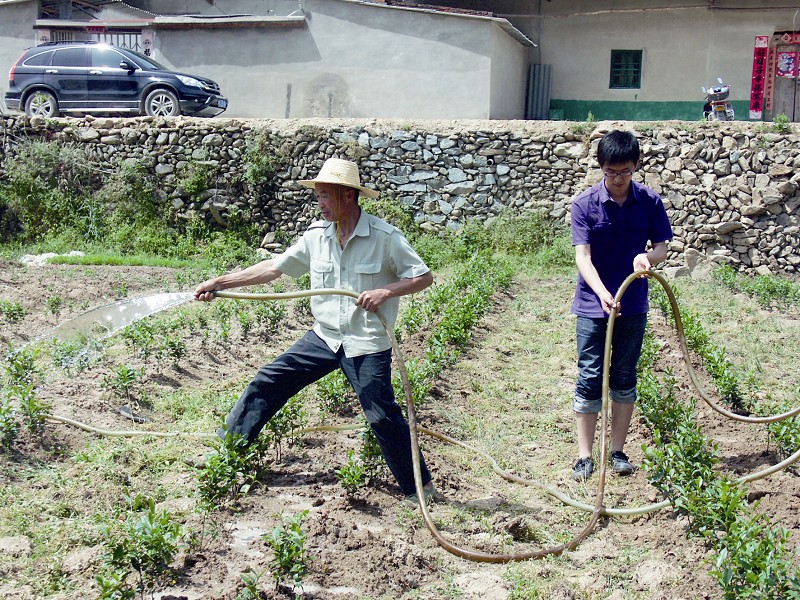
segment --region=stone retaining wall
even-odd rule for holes
[[[760,272],[795,273],[800,269],[800,220],[796,211],[800,203],[800,136],[768,132],[769,124],[738,122],[726,124],[679,122],[653,123],[582,123],[523,121],[468,121],[405,123],[377,121],[99,118],[43,120],[0,116],[0,160],[14,152],[15,144],[24,139],[56,140],[83,145],[92,156],[110,162],[128,160],[142,163],[159,181],[159,196],[184,217],[199,212],[223,226],[232,210],[248,211],[266,231],[300,232],[316,217],[312,193],[294,181],[314,176],[326,157],[339,156],[360,162],[363,182],[413,210],[416,220],[426,229],[458,229],[469,219],[488,221],[507,209],[516,213],[538,209],[559,220],[567,220],[571,198],[602,177],[593,158],[598,138],[611,128],[634,127],[642,147],[642,167],[637,177],[662,194],[675,230],[668,265],[678,267],[699,256]],[[270,143],[260,151],[276,158],[276,170],[271,180],[255,185],[247,182],[245,174],[254,157],[248,151],[259,137]],[[208,172],[208,188],[188,194],[185,187],[188,175],[199,170]]]

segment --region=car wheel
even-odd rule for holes
[[[145,114],[149,116],[178,116],[181,114],[180,105],[177,96],[171,91],[164,89],[158,89],[149,93],[144,101]]]
[[[27,99],[25,103],[25,114],[30,117],[37,116],[41,116],[47,118],[55,117],[59,116],[58,102],[53,94],[44,90],[36,90]]]

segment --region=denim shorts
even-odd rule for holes
[[[598,413],[602,405],[602,383],[605,342],[608,318],[593,318],[577,316],[576,333],[578,360],[578,372],[573,409],[576,413]],[[612,401],[620,403],[633,403],[636,399],[637,374],[636,369],[642,346],[647,319],[647,313],[616,317],[613,330],[611,360],[609,375],[609,395]]]

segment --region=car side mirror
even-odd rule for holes
[[[120,63],[119,67],[124,70],[131,72],[137,69],[136,68],[136,67],[129,62],[123,59]]]

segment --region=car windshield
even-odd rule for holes
[[[126,52],[130,54],[137,59],[137,62],[141,63],[149,69],[152,70],[167,70],[165,67],[151,58],[137,52],[129,49],[125,49]]]

